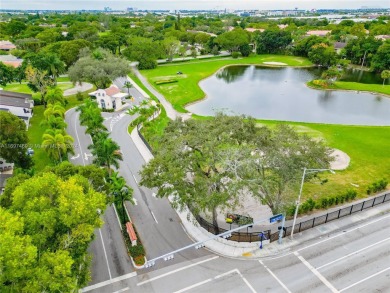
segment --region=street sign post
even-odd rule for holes
[[[275,223],[273,222],[279,221],[283,219],[283,214],[279,214],[277,215],[276,215],[270,218],[270,223]]]

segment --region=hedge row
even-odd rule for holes
[[[312,198],[307,199],[307,200],[300,205],[298,212],[299,214],[303,214],[313,210],[314,209],[324,209],[332,206],[335,205],[341,204],[355,199],[357,195],[357,191],[352,189],[350,190],[345,191],[347,192],[342,193],[332,196],[326,197],[322,197],[316,200]],[[291,206],[287,211],[287,215],[290,216],[294,215],[295,210],[296,206]]]
[[[160,85],[165,84],[178,82],[178,80],[174,79],[167,79],[169,80],[165,80],[155,81],[156,86],[157,85]]]
[[[375,182],[368,186],[367,190],[367,194],[370,195],[371,193],[375,193],[380,191],[385,190],[388,184],[388,181],[386,179],[382,179],[376,182]]]

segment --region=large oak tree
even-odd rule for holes
[[[207,212],[213,214],[213,222],[217,227],[216,216],[217,208],[226,208],[240,203],[240,197],[245,193],[258,198],[272,209],[274,213],[282,212],[292,204],[303,168],[327,168],[331,159],[329,155],[329,150],[322,142],[311,139],[305,135],[299,135],[291,128],[285,125],[280,125],[273,129],[257,126],[253,119],[242,117],[231,117],[221,114],[209,120],[188,120],[184,122],[178,121],[171,122],[159,142],[159,147],[154,158],[142,169],[142,184],[150,188],[158,188],[158,196],[163,197],[173,196],[173,204],[178,207],[190,206],[194,213]]]

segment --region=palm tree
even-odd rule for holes
[[[52,116],[47,116],[46,119],[41,122],[40,125],[52,129],[64,130],[65,129],[67,125],[65,121],[64,121],[62,117],[56,116],[50,115]]]
[[[42,146],[50,157],[54,160],[62,162],[62,156],[69,153],[74,154],[72,143],[74,142],[74,139],[64,131],[57,129],[47,129],[42,138],[43,138]]]
[[[48,104],[54,104],[58,102],[59,103],[63,105],[65,104],[64,95],[63,97],[63,92],[60,88],[56,87],[50,87],[45,96],[45,102]]]
[[[94,144],[89,146],[89,148],[94,156],[95,157],[93,161],[97,165],[106,167],[108,170],[109,176],[111,176],[111,168],[112,164],[115,168],[119,168],[119,163],[122,159],[122,154],[119,147],[117,143],[110,138],[103,138],[94,142]]]
[[[54,82],[54,84],[56,84],[56,80],[58,76],[66,71],[66,70],[64,62],[55,54],[48,54],[45,56],[45,60],[48,65],[47,70],[48,75],[50,75],[50,76]]]
[[[49,116],[52,116],[64,118],[65,110],[61,103],[57,102],[54,104],[49,104],[44,112],[44,116],[47,120]]]
[[[132,188],[127,185],[125,180],[121,175],[120,177],[118,172],[113,172],[111,176],[109,178],[109,182],[110,194],[114,197],[114,201],[118,202],[118,200],[120,200],[122,209],[122,219],[123,225],[126,221],[125,218],[124,201],[127,200],[134,204],[133,198],[132,196],[133,192]]]
[[[129,93],[130,88],[134,87],[133,86],[131,82],[127,81],[124,83],[124,87],[127,88],[128,94],[130,97],[130,91]]]

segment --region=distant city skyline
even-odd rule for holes
[[[206,10],[215,9],[219,10],[228,9],[249,9],[272,10],[285,10],[297,8],[306,10],[315,9],[358,9],[364,6],[371,8],[390,8],[390,3],[388,0],[358,1],[354,0],[330,1],[321,0],[317,1],[307,0],[277,0],[273,1],[267,0],[247,0],[241,1],[225,0],[214,0],[210,1],[206,0],[189,1],[185,0],[149,0],[137,1],[115,0],[111,1],[97,0],[83,0],[79,1],[71,0],[52,0],[42,1],[20,0],[0,0],[0,9],[31,10],[103,10],[105,6],[117,10],[124,10],[128,7],[135,7],[142,10],[181,10],[187,9],[190,10]]]

